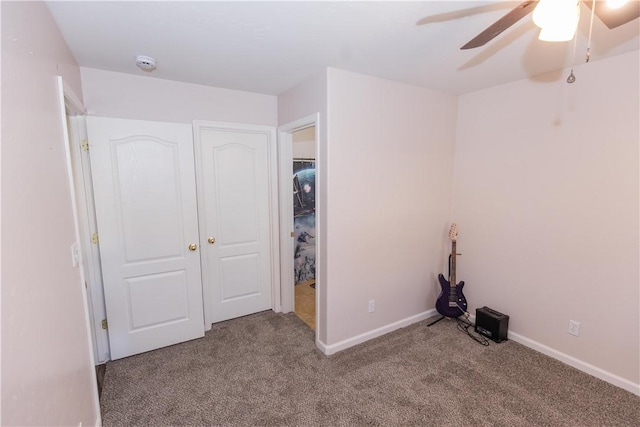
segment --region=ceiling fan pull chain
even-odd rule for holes
[[[596,1],[592,0],[591,15],[589,32],[587,50],[585,60],[586,63],[588,63],[590,59],[590,50],[592,35],[592,31],[594,19],[596,5]]]
[[[578,32],[577,30],[574,34],[573,41],[573,47],[572,64],[571,68],[570,73],[566,80],[569,84],[573,83],[577,80],[576,79],[574,72],[574,68],[576,59],[577,41],[577,36]],[[578,10],[578,15],[580,12],[578,8]]]

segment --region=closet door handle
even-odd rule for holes
[[[210,244],[214,244],[216,240],[214,237],[209,237],[208,239],[208,243]]]
[[[192,245],[191,243],[188,247],[188,249],[191,251],[196,251],[197,249],[197,245],[192,243]]]

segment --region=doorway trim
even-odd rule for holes
[[[79,285],[82,293],[84,318],[87,334],[87,352],[92,370],[95,365],[94,345],[90,318],[93,313],[90,307],[86,285],[86,275],[81,254],[86,251],[79,251],[78,246],[83,247],[82,234],[86,231],[79,218],[78,203],[78,195],[76,189],[76,180],[80,177],[75,177],[72,159],[73,144],[74,140],[70,135],[67,117],[79,116],[83,118],[86,111],[81,101],[66,83],[61,76],[57,76],[60,113],[66,157],[68,179],[72,209],[75,239],[74,245],[79,253],[78,265],[80,281]],[[101,425],[101,416],[98,390],[97,377],[91,371],[92,393],[92,398],[96,415],[96,425]]]
[[[110,350],[107,330],[103,328],[103,322],[106,318],[99,247],[97,241],[97,229],[90,159],[90,151],[86,125],[86,116],[83,110],[72,111],[69,107],[69,103],[74,101],[64,99],[67,104],[68,132],[68,139],[72,164],[73,182],[75,189],[77,209],[79,224],[79,242],[85,277],[85,289],[86,289],[95,363],[100,364],[110,361]]]
[[[324,284],[320,273],[323,260],[321,256],[321,247],[323,243],[321,239],[321,207],[323,202],[319,186],[321,182],[322,160],[319,147],[320,135],[320,116],[318,112],[278,127],[278,152],[280,223],[280,294],[281,312],[288,313],[294,311],[294,273],[293,210],[293,202],[291,180],[293,171],[292,162],[293,158],[292,149],[292,133],[315,125],[316,179],[315,190],[316,196],[316,236],[315,240],[316,250],[316,320],[315,340],[317,345],[321,326],[319,319],[319,312],[324,308],[320,306],[319,290]]]

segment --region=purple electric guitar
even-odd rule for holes
[[[456,318],[464,314],[467,310],[467,302],[462,290],[464,282],[456,283],[456,252],[457,225],[452,222],[449,234],[452,244],[452,249],[450,259],[450,281],[447,281],[443,275],[439,274],[438,278],[442,289],[440,294],[436,302],[436,309],[442,316]]]

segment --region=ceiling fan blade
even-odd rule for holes
[[[629,1],[627,4],[617,9],[612,9],[606,6],[605,2],[598,0],[595,5],[595,14],[608,28],[612,29],[627,23],[639,17],[640,17],[640,2],[636,0]],[[592,7],[592,0],[583,0],[583,3],[591,9]]]
[[[517,22],[522,18],[532,12],[538,2],[534,0],[535,1],[524,1],[475,37],[459,49],[463,49],[461,50],[476,48],[484,45]]]
[[[417,21],[416,25],[422,25],[449,21],[464,18],[478,14],[497,11],[500,10],[511,9],[512,5],[505,2],[491,2],[474,7],[427,16]]]

